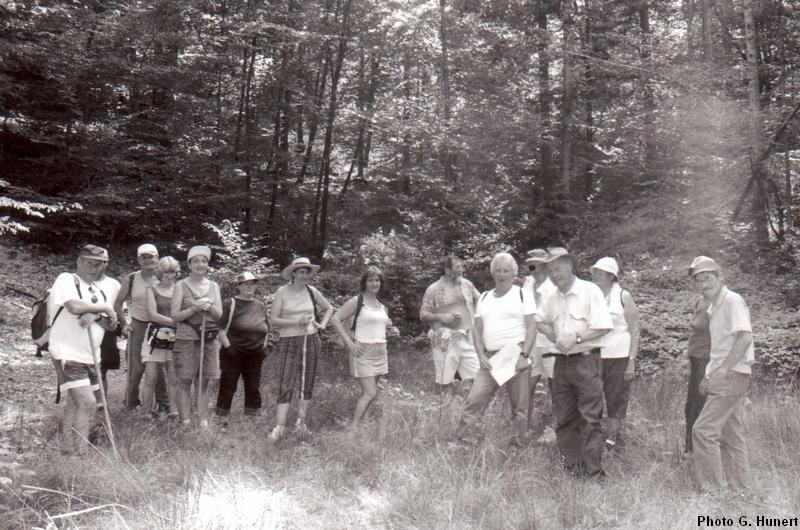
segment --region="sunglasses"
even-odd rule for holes
[[[96,304],[98,301],[98,297],[96,296],[96,292],[93,287],[93,286],[90,285],[88,289],[89,293],[92,294],[91,301],[91,303]]]

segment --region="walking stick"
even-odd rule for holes
[[[87,329],[88,336],[94,362],[95,374],[97,378],[100,389],[101,401],[103,408],[107,431],[114,455],[119,460],[119,454],[116,445],[111,423],[105,391],[102,379],[99,356],[95,354],[94,340],[89,326]]]
[[[207,314],[204,310],[202,316],[200,338],[200,351],[199,366],[198,381],[196,390],[197,394],[197,410],[198,418],[200,418],[201,404],[203,400],[202,394],[203,382],[203,372],[204,356],[205,338],[206,322]],[[206,402],[206,407],[208,406]]]
[[[131,370],[130,359],[131,346],[132,330],[129,330],[127,335],[125,352],[126,370],[127,377],[126,375],[125,396],[124,401],[126,408],[129,403],[130,381],[130,374]]]

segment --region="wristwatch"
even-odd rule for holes
[[[522,351],[521,353],[520,351],[520,356],[521,356],[527,359],[528,357],[529,359],[529,353],[527,352]]]
[[[575,340],[576,344],[582,344],[583,340],[581,336],[577,334],[576,333],[576,338]]]

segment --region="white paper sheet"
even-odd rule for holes
[[[516,366],[521,350],[519,344],[515,343],[511,343],[501,349],[488,360],[489,364],[491,368],[490,372],[499,386],[501,386],[510,379],[517,373]]]

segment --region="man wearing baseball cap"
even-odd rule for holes
[[[695,475],[702,491],[722,490],[729,487],[736,490],[746,490],[751,484],[751,473],[745,438],[744,413],[744,403],[754,357],[752,330],[748,308],[741,296],[731,291],[725,286],[719,265],[711,257],[693,261],[691,272],[697,289],[711,303],[708,309],[711,342],[710,357],[700,391],[707,394],[706,402],[693,427],[692,434]]]
[[[113,308],[114,300],[95,283],[103,273],[108,257],[106,249],[93,245],[86,245],[79,250],[76,273],[64,272],[57,277],[50,291],[49,308],[51,323],[49,342],[49,351],[56,369],[61,393],[65,395],[67,403],[62,420],[61,430],[65,448],[73,447],[81,451],[85,451],[90,421],[97,402],[95,394],[100,388],[94,369],[95,359],[99,360],[101,343],[104,331],[116,329],[118,317]]]
[[[604,337],[614,326],[602,292],[597,285],[576,277],[577,258],[563,247],[550,248],[545,261],[549,278],[557,288],[556,292],[545,299],[537,312],[537,330],[545,334],[555,346],[542,356],[555,358],[554,373],[551,386],[552,408],[556,423],[556,438],[568,472],[576,477],[603,478],[602,457],[604,443],[600,422],[603,398],[600,358],[600,348],[605,345]]]
[[[525,263],[531,274],[525,278],[522,288],[528,291],[535,300],[537,307],[541,307],[543,301],[557,290],[556,286],[549,279],[546,268],[547,250],[539,248],[527,251]],[[530,394],[528,413],[528,427],[529,431],[534,428],[533,422],[534,400],[539,381],[543,378],[547,381],[552,379],[553,375],[554,357],[543,358],[544,353],[551,351],[555,346],[544,333],[537,333],[532,357],[533,363],[531,369]],[[543,419],[537,427],[541,431],[547,429]],[[542,419],[546,416],[542,414]]]
[[[126,352],[127,372],[127,383],[125,399],[125,403],[128,410],[133,410],[140,404],[139,395],[140,382],[144,373],[144,365],[142,361],[141,350],[148,324],[150,320],[147,304],[147,298],[146,294],[148,287],[155,285],[159,282],[157,272],[159,253],[153,244],[147,243],[139,246],[137,250],[137,259],[140,269],[127,275],[121,282],[121,288],[117,298],[115,308],[118,314],[122,315],[122,304],[127,301],[131,321],[130,325],[123,321],[121,333],[129,338]],[[156,386],[156,398],[159,408],[168,409],[168,399],[166,389],[166,382],[163,374],[160,370]],[[153,404],[142,404],[148,408]]]

